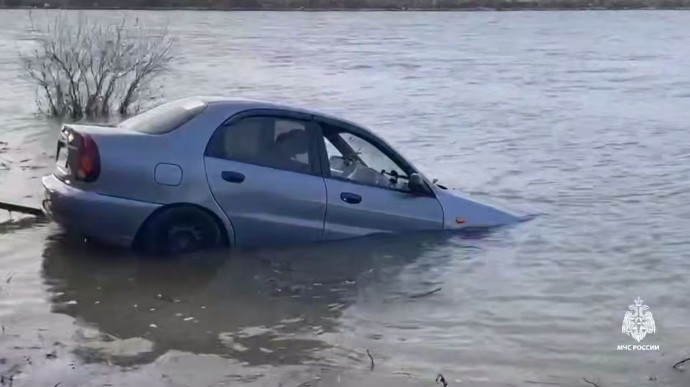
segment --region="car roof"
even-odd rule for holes
[[[198,96],[196,97],[184,98],[184,100],[194,99],[210,105],[220,105],[239,112],[254,109],[276,109],[285,110],[323,117],[335,120],[344,123],[356,126],[369,132],[367,128],[360,124],[335,115],[326,113],[315,108],[309,108],[309,107],[263,100],[240,98],[236,98],[220,96]]]

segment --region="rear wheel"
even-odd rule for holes
[[[168,208],[154,215],[144,226],[138,239],[138,246],[147,253],[158,255],[174,255],[194,252],[214,248],[222,245],[224,240],[221,228],[216,221],[213,216],[200,209],[185,206]]]

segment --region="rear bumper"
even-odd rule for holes
[[[83,235],[110,244],[130,248],[141,225],[153,211],[160,207],[158,204],[131,200],[107,196],[92,192],[84,191],[68,185],[59,180],[53,175],[49,175],[42,178],[44,189],[44,198],[42,207],[48,218],[62,226],[66,231]]]

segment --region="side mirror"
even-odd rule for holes
[[[408,186],[411,192],[418,194],[428,194],[428,188],[420,175],[416,173],[412,173],[409,177],[409,181]]]

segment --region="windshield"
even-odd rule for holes
[[[173,102],[167,103],[154,108],[124,121],[118,125],[119,127],[149,134],[161,134],[170,132],[192,119],[206,108],[207,104],[198,100],[179,100]]]

